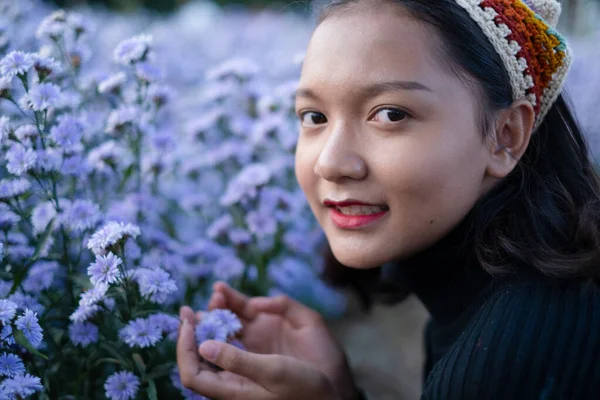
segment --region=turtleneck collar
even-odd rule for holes
[[[474,252],[474,245],[471,235],[469,216],[455,228],[437,243],[423,251],[405,260],[385,265],[382,269],[382,276],[385,281],[397,283],[414,293],[422,302],[429,312],[433,320],[440,325],[450,324],[460,317],[475,301],[492,280],[492,276],[483,270]]]

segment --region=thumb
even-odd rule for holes
[[[200,355],[207,360],[228,371],[248,378],[255,382],[264,386],[268,386],[280,378],[284,368],[285,361],[282,356],[255,354],[238,348],[232,345],[212,340],[209,340],[202,343],[199,349]]]

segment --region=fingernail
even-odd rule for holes
[[[184,327],[187,326],[188,322],[187,318],[183,318],[182,322],[182,326]]]
[[[216,343],[212,342],[206,342],[202,344],[201,343],[200,349],[201,355],[205,358],[209,360],[215,360],[217,356],[219,350],[219,346]]]

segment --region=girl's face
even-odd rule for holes
[[[453,74],[438,54],[435,31],[390,5],[371,9],[359,8],[327,18],[314,32],[305,57],[296,103],[296,111],[301,121],[301,130],[296,156],[296,175],[314,214],[324,230],[334,255],[343,264],[357,268],[369,268],[409,256],[435,243],[457,225],[496,179],[486,173],[490,150],[480,130],[479,101],[475,93]]]

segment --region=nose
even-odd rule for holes
[[[357,149],[358,144],[358,135],[349,128],[340,123],[332,129],[325,139],[325,143],[320,153],[314,168],[314,173],[323,179],[334,182],[345,179],[362,180],[367,176],[367,165]]]

